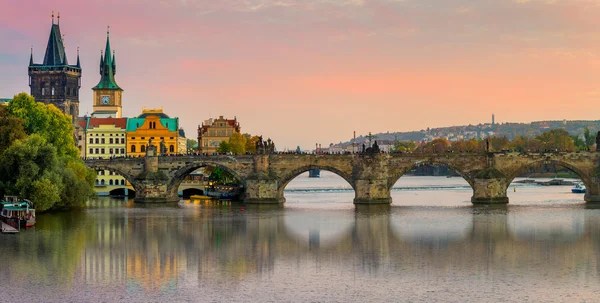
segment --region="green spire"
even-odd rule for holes
[[[122,90],[117,84],[114,78],[116,66],[114,63],[113,58],[111,58],[111,51],[109,37],[109,32],[107,29],[107,36],[106,45],[104,53],[104,58],[101,54],[100,72],[101,76],[100,82],[92,89],[111,89]]]

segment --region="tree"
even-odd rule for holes
[[[60,156],[54,146],[49,143],[40,135],[34,134],[24,139],[15,141],[4,153],[0,161],[0,194],[12,194],[32,201],[37,210],[42,211],[52,208],[72,207],[82,205],[90,196],[94,194],[93,185],[96,176],[94,170],[86,168],[81,160],[71,158],[65,155]]]
[[[246,152],[253,153],[251,154],[256,154],[256,145],[259,139],[259,137],[257,136],[253,136],[249,138],[248,138],[246,142]]]
[[[230,152],[230,146],[228,142],[226,141],[221,141],[216,151],[217,151],[217,153],[225,154]]]
[[[436,153],[443,152],[447,151],[450,145],[450,143],[447,139],[443,138],[438,138],[429,142],[425,145],[421,147],[422,151],[427,153],[431,153],[435,152]]]
[[[580,138],[580,136],[576,135],[574,135],[570,137],[572,137],[576,150],[581,151],[587,150],[588,148],[588,147],[584,139]]]
[[[589,128],[586,128],[584,131],[584,139],[586,147],[588,148],[595,144],[595,137],[591,133]]]
[[[0,106],[0,155],[15,141],[26,137],[24,129],[24,121],[15,117],[9,113],[7,106]]]
[[[414,151],[416,148],[417,147],[415,142],[413,141],[396,141],[394,145],[394,151],[397,152],[407,152]]]
[[[229,138],[229,151],[237,155],[245,154],[246,150],[246,144],[247,140],[245,136],[237,132],[234,132]]]
[[[38,102],[31,96],[25,93],[21,93],[14,96],[13,100],[9,103],[9,112],[16,117],[24,121],[24,130],[27,135],[38,134],[44,138],[47,142],[55,147],[59,156],[66,155],[73,158],[79,158],[79,152],[75,144],[73,133],[74,129],[71,123],[71,117],[63,113],[53,105],[48,105]]]
[[[543,133],[535,138],[540,141],[542,145],[542,150],[547,151],[553,150],[566,151],[573,151],[575,146],[572,138],[566,130],[562,129],[554,129]]]

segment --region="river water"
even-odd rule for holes
[[[470,202],[472,191],[461,177],[402,177],[392,191],[393,205],[389,207],[355,207],[352,203],[354,193],[345,180],[323,171],[321,179],[309,179],[305,173],[290,183],[285,193],[287,201],[282,207],[260,207],[204,201],[184,201],[176,205],[138,205],[128,201],[105,198],[90,200],[84,210],[39,215],[36,227],[16,235],[0,235],[0,302],[368,302],[600,302],[600,207],[584,204],[582,195],[570,194],[570,187],[510,185],[508,206],[473,206]]]

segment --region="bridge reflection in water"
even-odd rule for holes
[[[3,286],[5,293],[19,295],[25,285],[35,285],[37,291],[24,297],[49,295],[56,299],[117,300],[124,297],[157,300],[172,298],[176,300],[193,299],[201,293],[209,300],[245,298],[247,289],[260,289],[262,298],[276,300],[291,282],[299,287],[314,278],[314,290],[328,291],[346,296],[369,294],[389,299],[403,291],[403,295],[439,291],[452,285],[458,289],[448,292],[448,299],[460,299],[459,292],[476,289],[493,301],[494,295],[507,298],[533,289],[555,293],[557,288],[577,293],[581,297],[591,296],[600,276],[600,210],[586,205],[565,205],[555,208],[509,206],[437,208],[396,208],[388,206],[359,206],[354,210],[320,210],[271,206],[211,205],[143,206],[102,199],[90,202],[89,210],[76,213],[58,213],[41,216],[35,231],[4,238],[0,251],[7,261],[0,264],[0,277],[9,282]],[[297,294],[301,300],[317,299],[307,293]],[[386,288],[396,284],[400,289]],[[430,281],[429,286],[418,281]],[[344,285],[353,285],[349,291]]]

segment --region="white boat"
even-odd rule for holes
[[[581,183],[577,183],[572,189],[572,193],[586,193],[586,186]]]

